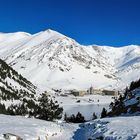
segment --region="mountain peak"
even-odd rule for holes
[[[49,33],[53,32],[57,32],[56,31],[49,28],[50,29],[44,30]]]
[[[40,39],[40,37],[45,39],[46,37],[46,39],[51,38],[57,38],[66,37],[64,35],[56,31],[51,29],[48,29],[37,33],[32,36],[37,37],[39,37]]]
[[[46,31],[43,31],[49,33],[49,34],[58,35],[56,36],[67,37],[61,33],[51,29],[47,29]]]
[[[17,39],[18,35],[10,37],[0,38],[0,57],[4,60],[24,76],[30,80],[34,83],[42,87],[57,88],[61,87],[62,88],[86,88],[94,83],[97,88],[101,88],[105,87],[110,88],[121,88],[121,86],[125,86],[127,84],[131,81],[136,79],[138,76],[140,64],[139,61],[140,60],[139,49],[138,47],[133,45],[128,47],[116,48],[115,47],[91,45],[92,46],[85,46],[81,45],[74,40],[58,32],[51,29],[47,29],[47,30],[34,34],[30,37],[20,39],[21,37]],[[127,78],[129,74],[129,78]]]

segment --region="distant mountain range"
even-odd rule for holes
[[[5,61],[11,66],[25,77],[30,80],[33,84],[43,89],[54,88],[61,89],[82,89],[90,87],[91,85],[96,88],[119,89],[123,88],[132,81],[136,80],[140,78],[140,46],[134,45],[126,46],[118,48],[106,46],[102,46],[92,45],[87,46],[81,45],[74,40],[70,38],[55,31],[49,29],[32,35],[28,33],[23,32],[9,33],[0,33],[0,58]]]

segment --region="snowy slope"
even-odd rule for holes
[[[23,117],[17,116],[0,115],[0,140],[6,140],[3,138],[3,134],[7,133],[11,133],[19,136],[25,140],[37,140],[39,136],[40,138],[40,140],[46,140],[45,137],[46,135],[49,140],[72,140],[72,137],[74,132],[78,127],[78,125],[66,124],[65,123],[49,122],[35,119],[31,119]],[[14,139],[9,139],[12,140],[16,140]]]
[[[26,79],[20,75],[13,69],[9,66],[3,61],[0,58],[0,104],[1,108],[0,112],[3,113],[4,113],[3,110],[2,105],[5,105],[6,108],[10,106],[11,104],[14,105],[18,104],[22,102],[22,100],[26,98],[27,100],[32,98],[36,95],[36,91],[37,91],[35,86],[30,82]]]
[[[89,138],[94,140],[96,139],[103,140],[101,139],[110,140],[139,140],[140,138],[140,131],[139,127],[140,123],[140,116],[135,116],[131,117],[116,117],[100,119],[90,122],[83,124],[81,124],[79,130],[78,128],[74,135],[74,140],[85,140],[89,139]]]
[[[115,48],[107,46],[85,46],[81,45],[74,40],[63,35],[55,31],[48,29],[50,30],[43,31],[33,35],[26,33],[21,32],[13,33],[12,37],[7,34],[1,34],[0,41],[0,58],[4,60],[20,73],[28,79],[32,81],[35,85],[39,86],[44,89],[49,88],[58,88],[69,89],[73,88],[82,89],[87,88],[92,85],[97,88],[112,88],[119,89],[126,86],[130,81],[138,79],[140,68],[140,47],[135,45],[127,46],[119,48]]]
[[[122,115],[120,116],[124,115],[122,116],[139,115],[140,113],[140,88],[136,88],[133,90],[129,91],[119,98],[117,99],[119,100],[115,100],[113,104],[111,106],[112,109],[111,110],[108,114],[108,116],[117,116]]]
[[[0,115],[0,139],[2,140],[6,140],[3,138],[3,134],[8,133],[16,134],[25,140],[34,140],[40,137],[40,140],[45,140],[45,135],[50,140],[86,140],[91,139],[96,140],[94,139],[119,140],[139,140],[140,138],[140,128],[139,130],[140,122],[140,116],[126,117],[117,117],[109,118],[99,119],[82,124],[72,124],[49,122],[35,119],[31,119],[18,116],[12,116]],[[9,139],[12,140],[14,139]]]

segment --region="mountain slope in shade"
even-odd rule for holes
[[[49,29],[45,31],[32,35],[23,32],[13,33],[13,38],[15,39],[7,39],[7,41],[0,41],[0,58],[4,60],[20,73],[36,85],[44,88],[61,88],[66,89],[75,88],[80,89],[87,88],[92,85],[97,88],[102,88],[119,89],[126,86],[129,82],[138,78],[140,70],[140,47],[135,45],[128,46],[119,48],[115,48],[106,46],[85,46],[81,45],[74,40],[63,35],[55,31]],[[14,36],[18,36],[18,38],[14,37]]]

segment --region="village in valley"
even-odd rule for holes
[[[99,89],[92,87],[94,86],[89,86],[89,88],[85,89],[69,89],[65,90],[59,89],[53,89],[54,93],[53,91],[54,94],[51,93],[52,96],[53,97],[59,102],[60,106],[63,106],[63,114],[67,114],[67,116],[76,115],[78,111],[79,112],[85,117],[85,120],[91,120],[93,115],[93,113],[99,118],[100,118],[103,108],[105,108],[108,110],[109,110],[109,106],[110,102],[112,102],[120,96],[120,91],[105,89],[97,88]],[[50,93],[48,92],[47,92],[45,93],[50,95]],[[86,111],[89,110],[93,110],[89,112]]]
[[[115,90],[103,89],[99,89],[93,87],[93,86],[89,86],[91,87],[83,90],[74,89],[68,90],[64,90],[63,94],[59,94],[62,96],[66,96],[71,95],[78,96],[93,95],[101,95],[112,96],[116,97],[120,94],[119,91]],[[54,90],[56,91],[61,93],[61,90]]]

